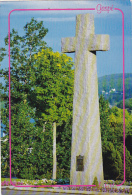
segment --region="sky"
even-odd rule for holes
[[[103,11],[99,14],[96,9],[93,11],[89,10],[75,11],[51,11],[50,9],[77,8],[96,8],[98,4],[101,4],[101,6],[113,6],[113,8],[118,8],[122,10],[124,14],[125,19],[124,23],[125,41],[125,73],[132,73],[132,57],[131,53],[132,49],[132,25],[131,27],[132,19],[132,9],[130,0],[103,1],[94,1],[28,1],[0,2],[0,46],[4,47],[4,39],[8,32],[8,15],[11,10],[16,9],[49,9],[48,11],[16,11],[12,12],[10,17],[11,25],[11,29],[13,28],[18,31],[20,35],[24,34],[23,27],[28,21],[29,23],[32,17],[33,17],[39,21],[44,21],[44,27],[48,28],[49,32],[44,38],[48,45],[48,46],[53,48],[53,51],[57,51],[61,52],[61,37],[75,37],[76,17],[77,14],[89,13],[94,14],[95,34],[106,34],[110,35],[110,51],[97,51],[97,67],[98,77],[111,74],[122,73],[123,71],[123,62],[122,39],[122,15],[120,11],[116,10],[111,11],[108,13],[107,11]],[[2,62],[2,68],[8,67],[8,57]],[[74,53],[70,54],[67,53],[67,55],[71,56],[74,61]]]

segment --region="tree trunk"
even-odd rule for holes
[[[56,122],[54,122],[53,125],[53,179],[56,179]]]

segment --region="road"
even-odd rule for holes
[[[2,191],[1,195],[59,195],[57,194],[63,195],[67,195],[67,193],[63,193],[55,192],[57,193],[47,192],[40,192],[26,191],[16,190],[12,190],[2,189]],[[72,195],[76,195],[74,194],[69,194]]]

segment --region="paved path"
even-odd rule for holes
[[[23,191],[19,190],[21,191],[16,190],[12,190],[2,189],[2,191],[1,195],[59,195],[57,194],[63,195],[67,195],[67,193],[61,193],[55,192],[57,193],[47,192],[39,192],[27,191]],[[72,195],[76,195],[74,194],[69,194]]]
[[[113,193],[107,192],[109,193],[103,192],[88,191],[84,191],[70,190],[71,191],[64,190],[64,191],[57,189],[40,189],[42,188],[38,189],[34,188],[29,189],[28,187],[28,189],[26,188],[22,189],[18,188],[16,190],[12,189],[14,188],[13,186],[9,186],[8,190],[6,187],[4,187],[2,188],[1,195],[69,195],[67,194],[72,195],[78,194],[79,195],[83,194],[84,195],[84,194],[89,195],[117,195],[117,193]],[[125,193],[121,193],[120,195],[125,195]],[[38,191],[39,190],[41,191]]]

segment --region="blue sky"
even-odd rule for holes
[[[75,27],[76,23],[75,19],[77,14],[86,13],[90,13],[94,14],[95,22],[95,34],[110,34],[110,50],[105,52],[97,51],[97,65],[98,77],[111,74],[121,73],[123,72],[122,47],[122,14],[118,11],[111,11],[110,13],[104,12],[100,14],[97,13],[97,10],[93,11],[40,11],[32,12],[16,11],[11,13],[11,29],[14,28],[19,32],[19,34],[23,35],[23,27],[26,23],[30,21],[32,17],[33,17],[39,21],[43,21],[45,27],[49,29],[49,31],[45,38],[44,38],[48,45],[53,48],[53,51],[57,51],[61,52],[61,37],[75,37]],[[120,0],[112,1],[102,1],[42,1],[38,1],[8,2],[0,2],[0,40],[1,46],[4,46],[4,39],[8,32],[8,15],[11,10],[16,9],[32,9],[63,8],[95,8],[99,3],[103,6],[112,6],[120,9],[124,12],[125,18],[125,73],[132,73],[132,53],[131,55],[132,47],[132,29],[131,25],[132,21],[132,9],[131,5],[130,0],[126,0],[118,1]],[[6,58],[2,64],[2,67],[8,67],[8,58]],[[74,54],[66,54],[72,56],[74,61]]]

